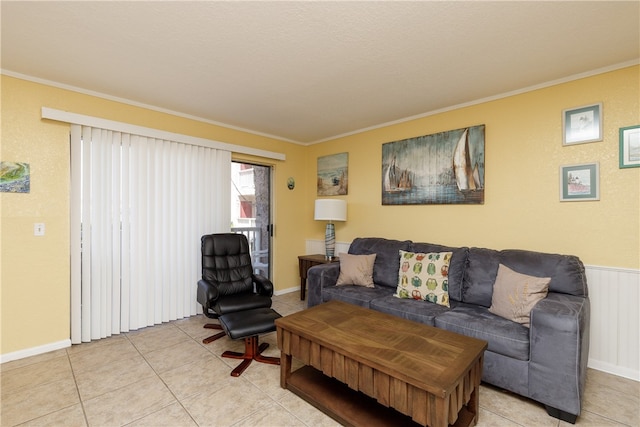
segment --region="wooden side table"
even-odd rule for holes
[[[334,257],[330,260],[325,257],[325,255],[317,254],[312,255],[306,255],[298,256],[299,260],[299,270],[301,282],[300,284],[301,300],[305,299],[306,284],[307,274],[308,269],[316,265],[326,264],[334,262],[339,262],[339,257]]]

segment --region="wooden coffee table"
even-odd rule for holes
[[[483,356],[487,342],[338,301],[331,301],[276,320],[278,346],[281,350],[281,386],[290,390],[345,425],[399,425],[410,422],[433,427],[452,425],[476,425],[478,418],[479,388],[482,371]],[[292,373],[292,356],[306,365]]]

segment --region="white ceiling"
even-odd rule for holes
[[[316,1],[78,2],[1,1],[1,68],[5,74],[44,80],[187,115],[229,126],[305,144],[531,87],[599,70],[637,63],[640,53],[640,2],[595,1],[495,2],[473,1]]]

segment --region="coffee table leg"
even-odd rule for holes
[[[481,381],[482,370],[483,364],[483,359],[484,358],[480,357],[478,364],[474,372],[473,384],[474,388],[470,396],[470,399],[467,405],[468,411],[473,414],[473,419],[472,424],[475,425],[477,424],[479,415],[479,389]]]
[[[469,425],[476,425],[478,421],[479,401],[479,391],[477,385],[472,392],[470,398],[470,400],[468,404],[468,408],[469,412],[473,414],[473,422]]]
[[[280,378],[281,388],[287,388],[287,381],[291,374],[291,363],[292,359],[291,355],[285,354],[282,350],[281,355],[280,367],[281,366]]]
[[[449,397],[445,398],[439,398],[439,397],[435,399],[435,419],[432,427],[443,427],[448,426],[448,407]]]

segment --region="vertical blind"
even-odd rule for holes
[[[196,285],[201,273],[200,237],[204,234],[230,231],[230,175],[231,155],[228,151],[80,125],[71,124],[71,270],[71,343],[85,342],[197,314]]]

